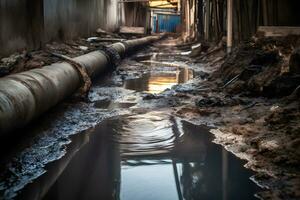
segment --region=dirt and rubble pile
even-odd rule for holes
[[[54,63],[63,61],[58,55],[66,56],[71,58],[79,56],[96,50],[104,46],[127,39],[132,39],[137,37],[133,35],[122,35],[114,33],[107,32],[99,28],[96,32],[97,37],[83,38],[77,38],[73,40],[60,42],[53,42],[45,44],[42,49],[38,50],[21,50],[7,57],[0,57],[0,77],[25,71],[32,69],[39,68]]]
[[[215,125],[219,131],[214,132],[217,143],[221,144],[237,155],[249,161],[247,166],[258,172],[256,180],[268,186],[270,190],[260,193],[259,196],[268,199],[299,199],[300,193],[299,181],[300,177],[299,171],[300,157],[299,140],[300,128],[300,36],[275,37],[274,38],[254,37],[250,40],[243,42],[233,50],[231,54],[223,56],[220,52],[225,50],[219,45],[211,48],[206,52],[201,52],[201,63],[210,68],[216,69],[206,81],[198,82],[201,87],[209,84],[208,91],[198,92],[194,100],[194,105],[188,105],[179,110],[178,114],[192,120]]]
[[[212,76],[215,78],[221,78],[222,84],[226,86],[226,91],[233,94],[244,93],[255,96],[277,97],[281,97],[289,95],[300,85],[300,65],[299,67],[300,59],[300,36],[286,36],[288,37],[266,38],[258,38],[254,37],[250,41],[244,42],[234,49],[231,55],[227,57],[220,69]]]
[[[73,57],[81,55],[87,52],[92,48],[89,47],[83,48],[84,46],[79,43],[80,39],[75,43],[61,43],[53,42],[49,44],[46,44],[42,50],[25,51],[18,52],[13,54],[8,57],[0,59],[0,77],[25,71],[32,69],[38,68],[58,62],[63,61],[52,53],[54,53],[68,56]]]

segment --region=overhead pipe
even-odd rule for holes
[[[57,63],[37,69],[34,69],[24,72],[7,76],[0,79],[0,137],[18,128],[23,127],[59,102],[75,93],[82,85],[82,76],[78,69],[73,63],[77,63],[84,69],[89,77],[94,78],[110,66],[114,58],[110,53],[104,50],[98,50],[72,59],[72,62],[65,62]],[[130,40],[113,44],[108,48],[123,57],[130,51],[135,50],[135,48],[146,45],[162,38],[161,34],[160,36],[150,36],[138,39]]]

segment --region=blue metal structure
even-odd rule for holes
[[[153,32],[156,33],[157,31],[157,17],[155,16],[153,16]]]
[[[176,27],[180,25],[181,23],[181,19],[180,15],[161,14],[160,14],[157,14],[157,19],[156,16],[153,17],[154,27],[153,26],[154,32],[176,32]],[[159,28],[158,29],[158,30],[155,29]],[[158,22],[158,26],[157,24]]]

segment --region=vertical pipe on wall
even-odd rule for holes
[[[227,52],[230,53],[232,49],[233,39],[233,0],[227,0]]]

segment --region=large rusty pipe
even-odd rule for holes
[[[21,128],[59,102],[76,92],[81,85],[81,76],[76,68],[70,62],[63,62],[61,63],[56,63],[49,66],[45,66],[39,69],[35,69],[20,73],[7,76],[0,79],[0,136],[1,136],[17,128]],[[109,59],[113,59],[104,51],[96,51],[74,58],[73,60],[85,68],[89,76],[92,78],[103,72],[105,68],[109,67]],[[161,38],[161,36],[149,36],[143,38],[116,43],[110,46],[112,48],[122,56],[137,47],[149,44],[150,43]]]

